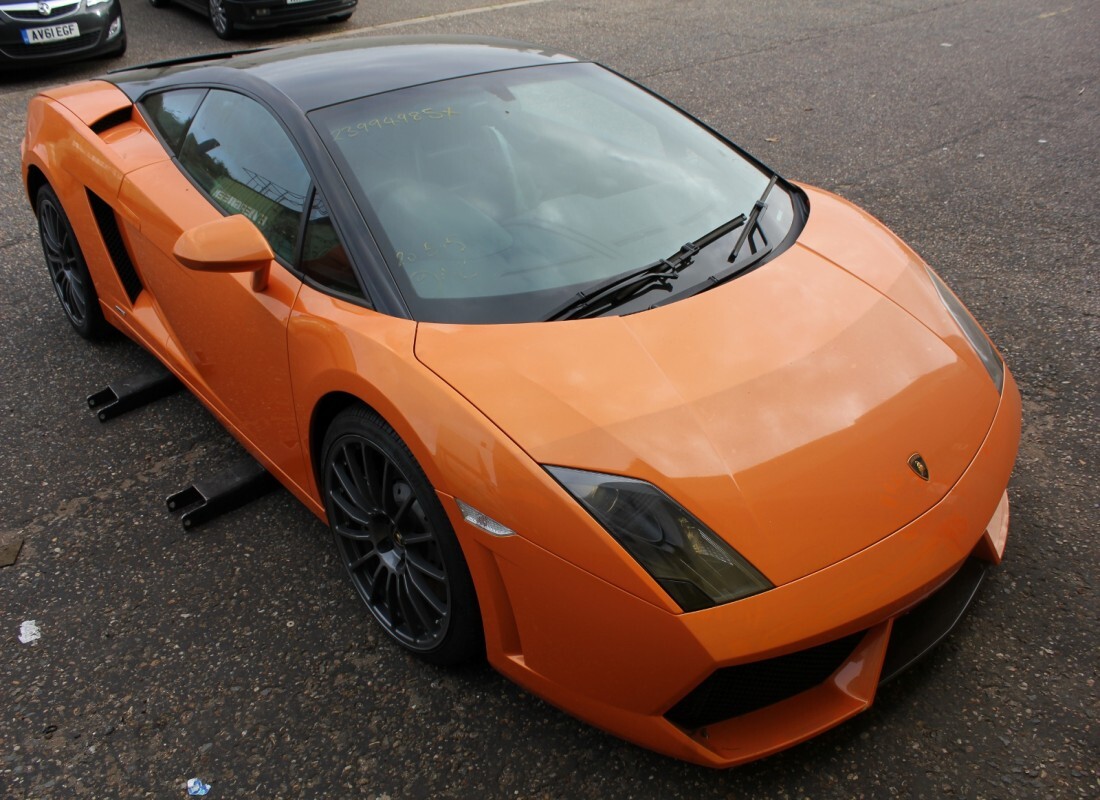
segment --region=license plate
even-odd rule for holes
[[[77,23],[73,22],[52,26],[21,30],[23,41],[28,45],[48,43],[66,39],[77,38],[80,34]]]

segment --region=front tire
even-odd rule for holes
[[[72,326],[83,338],[91,340],[103,338],[111,329],[103,316],[97,293],[73,229],[55,192],[48,184],[38,190],[35,207],[38,219],[40,237],[51,282],[64,312]]]
[[[236,29],[234,24],[229,18],[228,13],[223,0],[208,0],[209,15],[213,29],[218,37],[225,40],[233,39],[236,35]]]
[[[377,414],[359,406],[341,412],[326,433],[322,452],[324,502],[339,557],[361,599],[387,635],[411,653],[431,663],[448,665],[468,661],[482,653],[484,648],[479,607],[470,574],[450,522],[432,486],[403,441]]]

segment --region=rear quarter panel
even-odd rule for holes
[[[33,173],[38,171],[58,195],[76,234],[108,319],[113,321],[118,317],[112,310],[116,305],[129,309],[130,304],[104,247],[85,190],[90,190],[109,203],[114,203],[125,173],[169,158],[160,144],[137,115],[97,133],[88,126],[132,107],[128,98],[114,86],[102,81],[91,81],[67,87],[47,90],[34,97],[28,106],[26,130],[22,145],[22,174],[32,206],[36,188]]]

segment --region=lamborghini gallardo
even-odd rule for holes
[[[926,653],[953,628],[1005,547],[1009,516],[1007,487],[1019,440],[1021,407],[1017,385],[990,339],[937,273],[873,217],[831,193],[789,181],[674,105],[605,67],[551,50],[517,42],[464,38],[361,38],[153,65],[39,93],[29,104],[21,167],[53,288],[69,323],[86,338],[118,329],[154,354],[283,486],[330,526],[339,558],[380,635],[434,664],[484,658],[507,677],[573,715],[647,748],[720,768],[758,758],[818,734],[870,706],[878,687]]]

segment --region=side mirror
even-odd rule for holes
[[[238,214],[212,221],[186,231],[180,236],[173,248],[173,256],[187,268],[198,271],[228,273],[253,272],[252,289],[262,291],[267,285],[271,261],[275,258],[270,246],[254,224],[243,215]]]

